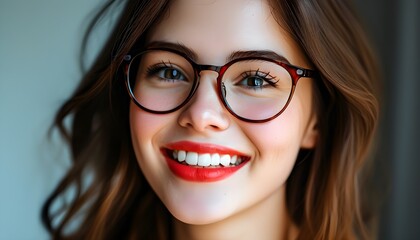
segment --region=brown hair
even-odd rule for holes
[[[171,216],[150,187],[139,168],[131,144],[128,117],[129,98],[125,92],[120,64],[125,54],[135,47],[142,47],[149,28],[162,17],[169,5],[167,1],[127,1],[116,26],[93,65],[85,74],[79,86],[71,97],[59,110],[54,123],[71,147],[73,165],[46,201],[42,210],[42,220],[54,239],[167,239],[172,237]],[[320,136],[315,150],[301,150],[296,165],[287,183],[287,201],[290,214],[300,231],[298,239],[334,239],[369,238],[362,212],[358,184],[359,171],[367,155],[377,121],[378,109],[373,83],[377,80],[376,66],[366,40],[351,8],[345,2],[324,0],[314,1],[293,0],[285,1],[271,1],[274,16],[295,40],[320,74],[314,89]],[[89,28],[88,35],[100,19],[117,1],[109,0],[97,14]],[[71,200],[57,208],[58,199],[63,198],[72,190]],[[64,121],[72,116],[71,126],[67,129]]]
[[[378,118],[378,103],[375,94],[378,75],[376,63],[363,31],[355,16],[354,11],[348,2],[330,0],[308,1],[292,0],[290,1],[273,1],[274,12],[280,13],[275,15],[294,39],[301,47],[321,75],[315,90],[320,137],[311,159],[303,162],[302,166],[296,167],[287,184],[287,193],[288,207],[300,229],[300,235],[298,239],[349,239],[360,238],[365,239],[373,237],[366,227],[368,219],[364,219],[358,182],[358,175],[369,151]]]

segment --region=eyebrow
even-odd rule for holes
[[[290,63],[287,58],[281,55],[280,55],[273,51],[267,50],[251,50],[249,51],[236,51],[232,53],[231,54],[228,58],[228,61],[232,61],[232,60],[240,58],[257,57],[262,57],[272,59],[278,61],[284,62],[290,64]]]
[[[285,57],[273,51],[269,50],[242,50],[238,51],[234,51],[227,57],[226,62],[241,58],[263,57],[290,64],[290,61]],[[154,41],[146,45],[146,49],[151,48],[167,48],[175,50],[184,54],[192,60],[197,62],[198,55],[195,51],[181,43],[175,43],[163,41]]]

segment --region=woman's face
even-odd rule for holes
[[[154,114],[143,111],[134,104],[130,104],[130,122],[133,146],[141,169],[151,186],[171,213],[184,223],[199,224],[213,223],[237,215],[255,207],[273,197],[284,199],[285,183],[294,165],[299,149],[314,147],[317,137],[316,123],[312,102],[312,79],[301,78],[289,106],[279,117],[264,123],[248,123],[235,118],[224,107],[217,94],[216,85],[217,72],[207,70],[200,73],[200,84],[194,96],[183,108],[168,114]],[[268,3],[263,1],[236,0],[232,1],[207,1],[181,0],[173,2],[168,12],[149,34],[148,42],[162,42],[182,45],[196,53],[198,64],[224,65],[227,59],[233,52],[253,50],[269,50],[285,57],[291,64],[309,68],[310,66],[295,42],[290,38],[272,16]],[[194,156],[217,158],[227,154],[230,161],[236,155],[244,161],[236,167],[218,165],[206,167],[190,166],[172,159],[173,151],[190,155],[189,163],[199,160]]]

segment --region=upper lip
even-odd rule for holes
[[[222,154],[235,155],[247,157],[248,155],[234,149],[219,145],[215,144],[207,143],[202,143],[187,141],[180,141],[176,142],[170,143],[164,147],[170,150],[183,150],[188,152],[207,153],[211,153],[209,154],[215,153]]]

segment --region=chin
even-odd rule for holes
[[[209,214],[201,212],[197,212],[193,213],[190,214],[185,212],[178,214],[174,214],[171,212],[172,216],[181,222],[185,224],[194,225],[206,225],[215,223],[223,220],[229,217],[225,214],[222,215],[217,213],[213,213]]]
[[[174,218],[186,224],[197,225],[203,225],[215,223],[228,218],[233,215],[235,210],[228,206],[220,206],[224,204],[204,204],[196,203],[194,204],[185,204],[187,205],[171,204],[165,205]]]

